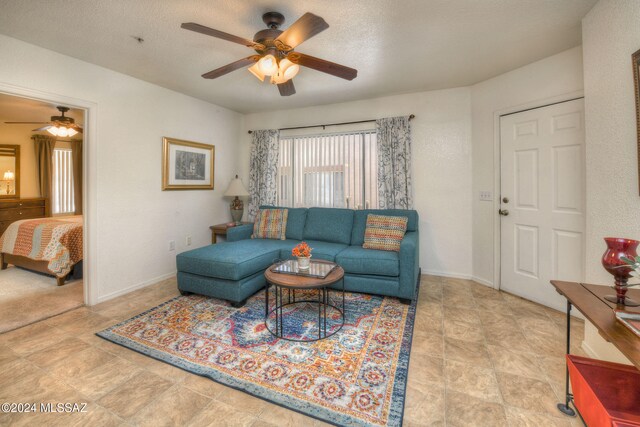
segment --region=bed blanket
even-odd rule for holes
[[[69,217],[45,218],[21,220],[15,222],[10,225],[0,239],[0,248],[2,252],[26,257],[38,261],[48,261],[47,267],[51,274],[57,277],[64,277],[69,273],[74,264],[83,259],[83,225],[82,216],[71,216]]]

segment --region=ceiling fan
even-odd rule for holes
[[[279,29],[285,20],[283,15],[277,12],[266,12],[262,18],[268,29],[257,32],[251,40],[240,37],[194,23],[182,23],[182,28],[250,47],[256,51],[259,55],[252,55],[206,73],[201,76],[207,79],[213,79],[244,67],[251,66],[247,69],[260,80],[264,82],[265,77],[270,77],[270,82],[277,85],[281,96],[289,96],[296,93],[292,80],[298,72],[301,65],[348,80],[354,79],[357,75],[357,70],[352,68],[297,52],[293,50],[303,42],[330,27],[322,18],[311,13],[306,13],[284,31]]]
[[[80,126],[76,125],[74,119],[70,117],[66,117],[65,113],[70,110],[68,107],[56,106],[57,110],[62,114],[59,116],[51,116],[50,122],[5,122],[5,124],[45,124],[45,126],[33,130],[33,132],[42,131],[46,130],[47,131],[55,136],[64,137],[70,137],[83,132],[83,130]]]

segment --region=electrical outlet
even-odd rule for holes
[[[174,251],[175,249],[175,241],[171,240],[170,242],[169,240],[169,251]]]
[[[192,242],[192,237],[190,236],[186,236],[186,244],[187,246],[191,246]]]
[[[483,201],[491,201],[493,200],[491,191],[480,191],[480,200]]]

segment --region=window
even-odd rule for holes
[[[377,195],[377,174],[376,131],[370,131],[286,137],[281,136],[278,171],[278,204],[282,206],[297,207],[345,207],[359,209],[378,206]]]
[[[72,151],[69,149],[55,148],[53,154],[52,189],[51,201],[53,214],[67,214],[75,212],[73,181],[73,170]]]

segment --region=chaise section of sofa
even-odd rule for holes
[[[416,285],[419,279],[419,217],[415,210],[355,210],[330,208],[289,208],[285,240],[251,239],[253,225],[246,225],[230,228],[227,233],[227,242],[212,245],[182,253],[177,256],[178,286],[181,292],[191,292],[228,300],[237,306],[242,305],[246,299],[265,286],[264,270],[276,261],[291,258],[291,249],[303,239],[313,248],[312,257],[336,262],[345,269],[344,286],[347,291],[393,296],[407,303],[415,298]],[[368,249],[362,248],[368,214],[408,217],[407,231],[401,243],[399,252]],[[334,287],[341,288],[343,283],[337,283]],[[268,205],[260,208],[276,208]]]

